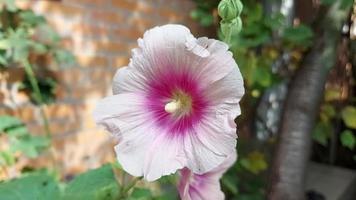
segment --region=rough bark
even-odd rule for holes
[[[269,200],[300,200],[304,199],[304,186],[305,172],[309,156],[311,140],[311,132],[315,124],[315,121],[323,95],[327,74],[335,62],[337,45],[340,35],[341,26],[347,15],[347,10],[340,10],[336,2],[333,7],[329,8],[325,16],[320,16],[316,32],[314,45],[306,55],[300,67],[297,71],[291,83],[284,109],[279,130],[279,138],[272,167],[271,177],[269,186],[268,197]]]

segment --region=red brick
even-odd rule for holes
[[[67,2],[73,3],[74,2],[77,4],[81,4],[85,5],[98,7],[98,6],[100,7],[109,5],[109,0],[74,0],[76,1],[70,0],[64,0],[65,4]]]
[[[98,56],[76,56],[77,61],[80,66],[85,67],[93,67],[104,66],[108,66],[108,62],[107,58]]]
[[[120,67],[127,66],[129,62],[129,58],[124,56],[118,56],[114,58],[113,59],[113,63],[114,67]]]
[[[24,106],[26,107],[21,107],[17,109],[17,115],[23,122],[27,122],[35,120],[34,115],[34,106]]]
[[[72,121],[76,120],[74,105],[64,104],[52,104],[45,107],[44,108],[47,116],[51,119],[61,119],[72,120]]]
[[[50,1],[40,1],[36,2],[36,7],[39,11],[43,13],[56,14],[60,14],[66,17],[81,16],[82,16],[85,10],[81,9],[83,8],[75,7],[70,5],[66,5],[60,2]]]
[[[102,41],[100,42],[94,42],[92,43],[95,48],[99,51],[104,51],[112,53],[126,52],[130,51],[129,50],[128,46],[121,43],[115,42]]]
[[[83,38],[90,37],[95,37],[102,36],[109,37],[110,33],[110,32],[109,28],[100,26],[93,25],[81,23],[79,24],[74,25],[72,30],[74,34],[81,34],[79,35]]]
[[[113,0],[112,2],[113,6],[118,8],[127,10],[135,12],[145,13],[148,14],[152,14],[154,10],[152,7],[147,4],[140,1],[136,1],[122,0]]]
[[[143,33],[143,30],[139,30],[132,28],[125,29],[121,28],[119,28],[114,30],[113,35],[114,38],[125,38],[129,39],[136,40],[141,37],[142,37]]]
[[[101,22],[111,24],[118,24],[123,22],[124,20],[124,19],[118,12],[108,11],[94,11],[90,12],[90,21],[97,22]]]

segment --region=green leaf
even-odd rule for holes
[[[341,9],[347,9],[351,7],[352,7],[354,0],[342,0],[340,6]]]
[[[150,190],[145,188],[134,188],[134,189],[130,196],[130,199],[141,200],[145,200],[152,199],[152,194]]]
[[[13,0],[5,0],[6,9],[11,12],[13,12],[17,11],[17,6],[16,8],[15,1]]]
[[[9,128],[15,127],[17,126],[21,126],[22,124],[22,122],[18,119],[14,117],[10,116],[9,116],[3,115],[5,116],[0,116],[0,132],[2,132]]]
[[[37,172],[37,173],[30,174],[20,178],[21,179],[16,179],[0,183],[0,194],[1,200],[60,200],[60,192],[58,184],[55,180],[53,176],[49,175],[48,173],[42,172],[41,173]]]
[[[32,26],[37,26],[35,25],[41,24],[45,22],[45,18],[43,16],[39,16],[35,14],[32,10],[26,10],[21,12],[20,12],[19,16],[23,22],[28,24]]]
[[[341,142],[343,146],[349,148],[351,150],[353,150],[355,148],[356,142],[356,138],[353,134],[351,130],[346,130],[342,132],[340,138]]]
[[[91,170],[85,173],[80,175],[73,180],[67,185],[64,193],[63,200],[112,200],[117,199],[120,193],[120,187],[117,182],[114,174],[111,165],[106,165],[102,167],[94,170]]]
[[[247,157],[240,160],[241,165],[247,170],[253,173],[253,174],[257,174],[267,169],[268,164],[266,162],[264,154],[258,151],[254,151],[250,153],[249,153]]]
[[[6,130],[6,133],[11,136],[24,136],[28,134],[29,134],[29,133],[26,127],[24,126],[20,126],[16,127],[10,128]]]
[[[56,60],[56,62],[63,64],[73,64],[75,61],[75,56],[74,58],[73,54],[66,50],[60,49],[58,49],[53,52],[55,53],[53,53]]]
[[[262,67],[257,67],[254,74],[254,82],[256,82],[260,84],[261,86],[266,87],[270,86],[272,82],[272,78],[269,69]]]
[[[11,48],[10,41],[6,39],[2,39],[1,41],[0,39],[0,49],[4,49],[5,50],[10,48],[10,46]]]
[[[318,143],[324,146],[327,146],[328,142],[328,138],[330,137],[332,128],[329,123],[321,122],[319,122],[316,126],[312,133],[312,138]]]
[[[346,126],[350,128],[356,129],[356,107],[348,106],[347,106],[343,109],[342,114],[342,118]]]
[[[238,193],[238,179],[237,181],[236,177],[226,175],[222,178],[221,183],[222,181],[222,186],[223,186],[231,192],[232,194],[237,195]]]
[[[14,164],[15,164],[15,158],[13,154],[11,152],[7,151],[1,151],[0,154],[0,166],[10,166]]]
[[[294,44],[297,45],[309,46],[312,42],[311,40],[313,36],[313,32],[312,29],[307,26],[303,25],[300,25],[296,27],[291,27],[287,28],[284,30],[284,34],[283,36],[285,40]]]
[[[12,138],[11,143],[11,147],[10,147],[13,152],[19,151],[31,158],[34,158],[38,156],[42,150],[46,148],[50,144],[50,140],[46,137],[40,136],[36,136],[26,135],[26,136],[18,138]]]
[[[321,4],[326,5],[330,5],[334,3],[336,1],[334,0],[321,0],[321,2],[320,0]]]

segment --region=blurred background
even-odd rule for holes
[[[248,200],[276,199],[341,200],[356,200],[356,194],[356,50],[356,6],[353,0],[242,0],[244,7],[241,15],[243,26],[241,33],[232,35],[231,49],[245,80],[246,93],[242,101],[242,114],[237,120],[239,138],[238,143],[239,159],[221,181],[227,199]],[[132,48],[137,46],[136,41],[148,28],[169,23],[185,24],[195,36],[206,36],[223,39],[219,26],[220,20],[217,9],[219,0],[58,0],[50,1],[0,0],[0,132],[0,181],[0,199],[22,199],[7,197],[10,180],[38,170],[55,171],[55,181],[69,182],[78,175],[108,163],[115,163],[113,148],[115,141],[93,123],[92,112],[97,101],[103,97],[111,94],[111,81],[116,70],[128,64]],[[149,186],[138,199],[176,199],[177,195],[164,185],[176,181],[169,177],[157,186]],[[111,198],[88,198],[71,196],[64,199],[115,199]],[[161,197],[155,197],[158,186]]]

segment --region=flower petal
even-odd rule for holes
[[[97,124],[104,126],[108,131],[117,135],[120,136],[124,133],[131,131],[133,128],[145,123],[145,122],[149,121],[145,114],[143,107],[143,101],[142,97],[136,94],[130,93],[126,93],[107,97],[99,101],[93,113],[93,117]]]
[[[235,151],[237,135],[236,134],[236,126],[232,127],[228,122],[228,116],[212,116],[208,117],[198,125],[196,127],[194,133],[187,135],[185,143],[185,148],[188,159],[187,167],[191,170],[196,174],[202,174],[207,172],[221,164],[231,152]]]
[[[162,176],[167,175],[173,174],[179,169],[183,168],[186,164],[186,158],[183,149],[183,142],[177,138],[170,138],[165,135],[167,134],[163,134],[155,140],[149,149],[146,149],[147,153],[147,157],[146,158],[144,175],[147,181],[152,181],[156,180]]]
[[[234,118],[240,114],[240,109],[239,102],[244,94],[245,90],[244,89],[244,85],[242,76],[238,68],[236,66],[229,74],[222,79],[213,83],[209,85],[205,91],[204,96],[210,101],[214,108],[210,110],[219,114],[225,115],[227,112]]]
[[[218,200],[223,200],[225,195],[221,190],[219,181],[222,176],[233,164],[236,160],[237,156],[236,151],[233,151],[223,162],[223,163],[218,166],[210,171],[201,175],[195,174],[187,168],[180,170],[180,175],[181,175],[178,187],[178,190],[182,200],[207,200],[211,199]]]
[[[142,73],[139,73],[136,68],[130,67],[123,67],[119,69],[118,69],[113,79],[113,94],[128,93],[133,93],[138,92],[142,93],[146,89],[147,85],[146,86],[145,76],[142,76]]]

